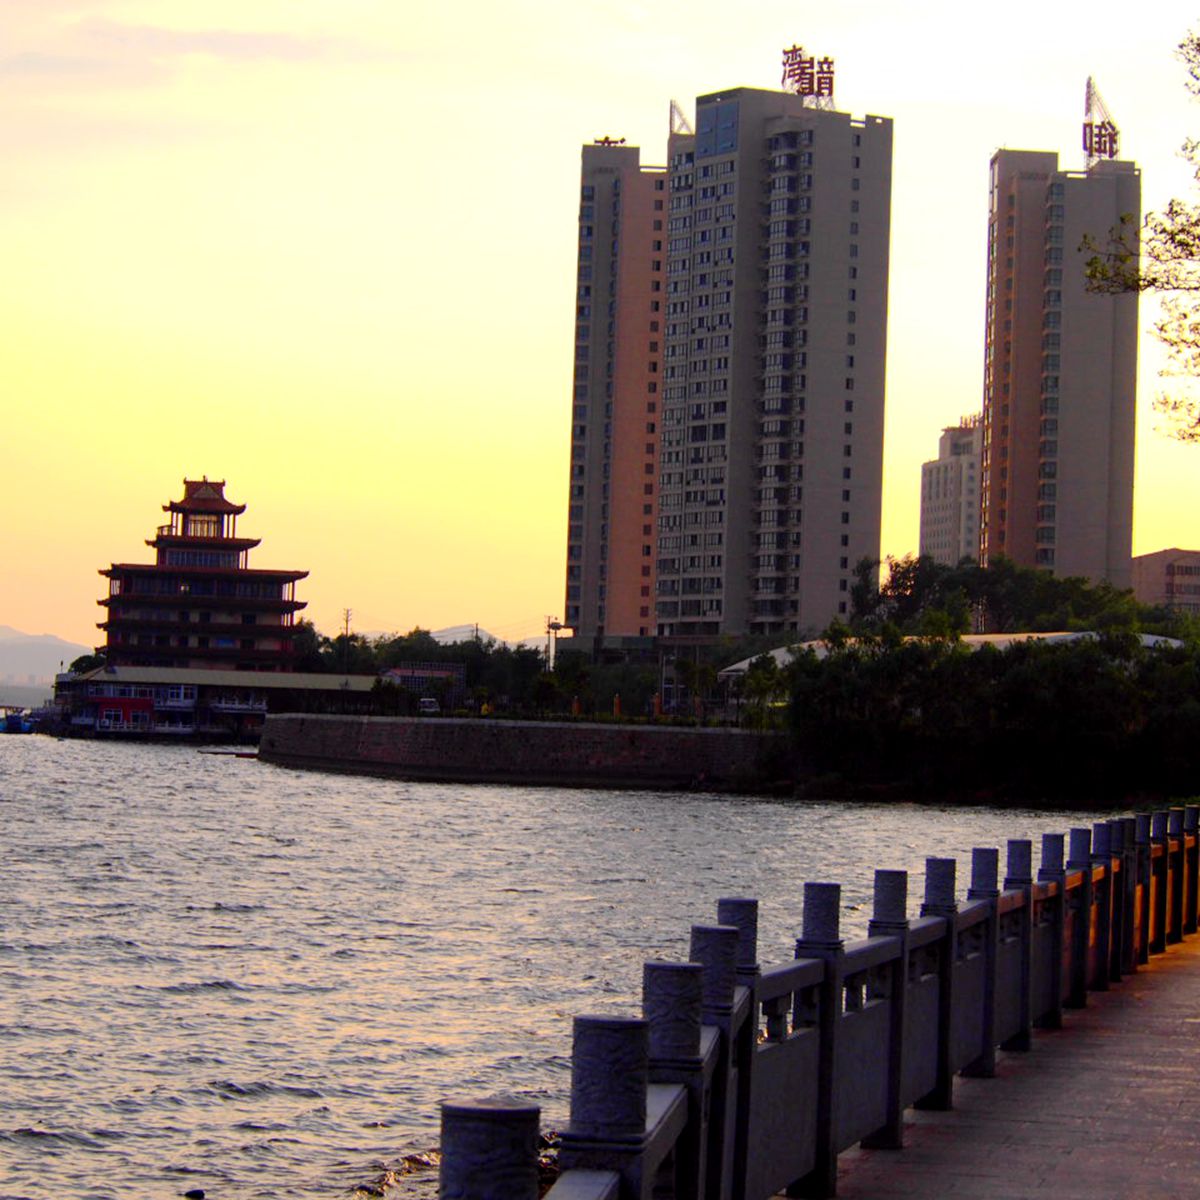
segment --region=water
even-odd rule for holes
[[[635,1013],[643,959],[686,957],[689,924],[712,921],[719,895],[759,896],[761,962],[789,959],[805,880],[841,880],[848,936],[865,929],[874,867],[920,869],[927,853],[969,858],[970,847],[1080,824],[1078,815],[887,805],[798,803],[698,795],[434,785],[301,773],[186,748],[0,737],[0,812],[7,848],[0,876],[0,1197],[171,1197],[202,1187],[211,1200],[338,1196],[377,1179],[405,1153],[435,1144],[438,1101],[505,1092],[541,1103],[546,1126],[566,1119],[570,1018],[584,1012]]]

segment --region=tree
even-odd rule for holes
[[[1089,289],[1100,294],[1147,292],[1163,295],[1161,312],[1154,329],[1168,350],[1169,364],[1163,375],[1194,379],[1200,377],[1200,203],[1175,198],[1160,212],[1148,213],[1140,227],[1133,215],[1126,215],[1103,243],[1089,236],[1081,248],[1093,251],[1085,266]],[[1177,389],[1157,399],[1154,407],[1172,420],[1172,435],[1186,442],[1200,442],[1200,399]],[[1200,33],[1188,32],[1177,51],[1188,72],[1187,88],[1193,95],[1200,96]],[[1187,139],[1181,152],[1194,169],[1195,178],[1200,185],[1200,139]]]
[[[293,647],[298,656],[295,670],[303,672],[320,672],[328,670],[329,666],[322,654],[322,646],[327,643],[310,621],[302,619],[293,627]]]

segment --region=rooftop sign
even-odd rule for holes
[[[1084,122],[1082,128],[1082,146],[1089,167],[1099,160],[1116,158],[1119,148],[1119,130],[1105,105],[1092,77],[1088,77],[1085,92]]]
[[[794,45],[789,49],[784,49],[782,63],[783,70],[781,85],[786,90],[803,97],[832,98],[834,90],[834,59],[827,57],[817,59],[815,55],[806,55],[802,46]]]
[[[1089,159],[1107,158],[1112,159],[1117,157],[1119,146],[1119,130],[1110,119],[1099,121],[1086,120],[1082,127],[1082,147]]]

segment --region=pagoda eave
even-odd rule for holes
[[[108,608],[113,602],[123,606],[150,605],[161,607],[177,606],[182,599],[192,606],[224,611],[233,610],[257,610],[293,613],[307,607],[307,601],[269,597],[227,596],[196,596],[189,593],[164,593],[144,594],[129,593],[98,598],[97,605]]]
[[[153,548],[210,548],[236,550],[248,550],[261,545],[261,538],[203,537],[180,534],[161,534],[152,539],[144,540],[147,546]]]
[[[308,577],[309,571],[256,569],[233,567],[223,568],[183,566],[162,566],[151,563],[114,563],[110,567],[99,569],[98,573],[105,577],[111,578],[113,574],[120,572],[145,572],[160,575],[175,574],[202,577],[210,576],[227,578],[264,579],[277,579],[284,582],[293,582]]]
[[[223,499],[207,498],[171,502],[162,506],[162,511],[181,514],[242,515],[246,510],[246,504],[237,505]]]

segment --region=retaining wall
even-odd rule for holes
[[[485,719],[373,717],[273,713],[266,720],[258,753],[262,760],[286,766],[378,774],[419,780],[682,790],[763,791],[791,788],[793,778],[788,739],[778,734],[723,728],[516,721]]]

